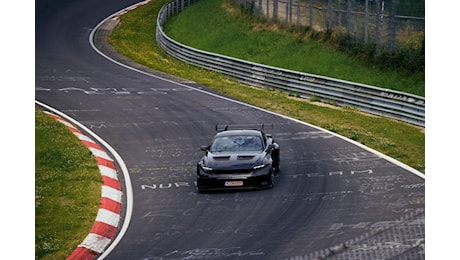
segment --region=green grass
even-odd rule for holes
[[[37,108],[35,114],[35,259],[66,259],[88,234],[94,223],[100,204],[102,179],[94,157],[89,150],[66,126],[47,115]]]
[[[245,102],[307,122],[332,131],[366,145],[398,160],[422,172],[425,170],[425,134],[423,129],[404,123],[384,118],[365,115],[353,109],[346,108],[328,107],[296,98],[278,91],[248,87],[240,84],[233,80],[216,73],[192,66],[179,61],[168,55],[158,47],[155,41],[155,23],[158,12],[168,0],[157,0],[133,10],[122,16],[120,24],[112,33],[110,42],[118,52],[145,66],[203,84],[223,94]],[[194,38],[199,29],[191,31],[183,31],[186,37]],[[176,17],[168,26],[175,26]],[[208,13],[199,8],[195,8],[191,11],[202,11]],[[206,23],[219,23],[218,20]],[[212,1],[203,0],[198,3]],[[279,50],[274,47],[272,51]],[[220,41],[215,41],[215,46]],[[225,15],[221,14],[223,20]]]
[[[284,29],[275,24],[268,24],[257,21],[237,10],[233,10],[226,0],[202,0],[186,8],[182,13],[168,19],[164,27],[165,33],[172,38],[191,47],[259,63],[293,70],[336,78],[416,94],[424,97],[425,86],[424,79],[417,75],[403,75],[394,70],[384,70],[372,68],[367,65],[317,41],[306,39],[307,32],[303,33],[293,30]]]

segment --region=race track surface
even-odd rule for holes
[[[93,29],[106,17],[136,2],[128,0],[115,1],[103,0],[36,0],[36,99],[61,111],[82,123],[115,148],[128,167],[133,191],[133,212],[127,232],[105,259],[309,259],[322,256],[331,259],[375,259],[379,258],[424,259],[425,215],[425,180],[409,169],[355,144],[326,131],[279,115],[211,94],[205,87],[186,80],[167,80],[131,70],[112,62],[99,54],[91,46],[89,37]],[[198,193],[194,187],[196,164],[202,155],[200,146],[208,144],[215,133],[214,124],[255,123],[274,123],[274,129],[269,131],[281,146],[281,172],[275,179],[275,188],[257,191],[214,193]],[[103,46],[103,35],[96,34],[96,46],[110,56],[115,55]]]

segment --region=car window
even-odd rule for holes
[[[246,136],[242,145],[242,150],[249,151],[259,151],[263,150],[262,141],[260,137],[256,136]]]
[[[210,152],[218,152],[239,151],[263,151],[262,139],[258,136],[240,135],[236,135],[234,136],[224,136],[215,138],[210,148]]]
[[[267,138],[265,133],[262,133],[263,140],[264,146],[265,147],[267,143]]]

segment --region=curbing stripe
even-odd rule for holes
[[[93,252],[90,250],[84,247],[78,247],[73,251],[75,252],[71,255],[72,256],[66,259],[69,260],[92,260],[96,258],[96,254],[98,253]]]
[[[122,204],[120,202],[112,200],[112,199],[104,197],[102,197],[101,200],[100,208],[103,208],[118,214],[121,214],[121,209]]]
[[[89,149],[95,157],[100,157],[106,159],[104,160],[108,160],[113,161],[107,154],[105,151],[98,149],[94,149],[96,148],[89,147]]]
[[[63,118],[48,111],[43,111],[48,115],[65,125],[90,151],[96,159],[103,183],[101,189],[101,198],[98,213],[92,228],[87,236],[83,241],[72,253],[66,260],[93,260],[97,258],[111,242],[115,236],[118,228],[122,206],[122,197],[121,184],[118,180],[117,175],[116,168],[113,161],[107,153],[95,142]]]
[[[100,222],[96,224],[98,225],[94,225],[90,232],[90,234],[97,234],[103,237],[112,237],[116,234],[117,230],[117,228],[103,222]]]
[[[106,176],[113,179],[117,179],[117,175],[115,170],[106,166],[102,165],[98,165],[100,171],[102,176]]]
[[[102,197],[107,198],[108,198],[114,201],[121,202],[122,192],[120,191],[104,185],[102,187]]]
[[[62,123],[72,130],[74,132],[82,133],[80,131],[71,124],[68,122],[62,119],[58,119],[58,121]]]
[[[94,148],[96,149],[103,150],[103,148],[96,143],[92,142],[93,141],[89,142],[84,140],[81,140],[82,143],[88,147]]]
[[[122,191],[121,190],[121,185],[119,181],[117,180],[103,175],[102,177],[104,185],[110,187],[114,189]]]
[[[114,227],[117,227],[119,222],[119,219],[120,215],[106,209],[100,208],[97,215],[96,220],[96,222],[101,222],[105,223]]]
[[[96,157],[97,163],[100,165],[108,167],[115,170],[115,165],[114,165],[112,160],[107,160],[103,158],[99,157]]]
[[[79,245],[79,247],[84,247],[91,251],[96,252],[94,253],[100,254],[108,245],[111,241],[111,240],[100,235],[92,233],[90,233],[85,239],[82,244]]]
[[[91,138],[87,136],[77,132],[74,132],[74,134],[81,140],[79,141],[85,140],[83,141],[93,142],[95,142],[91,140],[93,139],[89,139]]]

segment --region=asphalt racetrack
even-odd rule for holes
[[[36,23],[36,83],[35,96],[37,100],[59,110],[73,118],[98,135],[117,151],[128,168],[133,194],[132,214],[129,226],[114,248],[104,255],[105,259],[310,259],[317,257],[332,259],[424,259],[425,253],[425,180],[409,168],[322,129],[212,94],[203,86],[181,79],[168,80],[135,71],[110,61],[92,48],[89,37],[97,25],[112,14],[135,3],[129,0],[36,0]],[[275,187],[269,190],[199,194],[194,187],[196,164],[202,155],[200,146],[208,144],[215,133],[215,124],[256,123],[274,123],[274,129],[269,131],[281,146],[281,171],[275,179]],[[104,30],[94,34],[96,47],[107,55],[119,60],[104,44]]]

